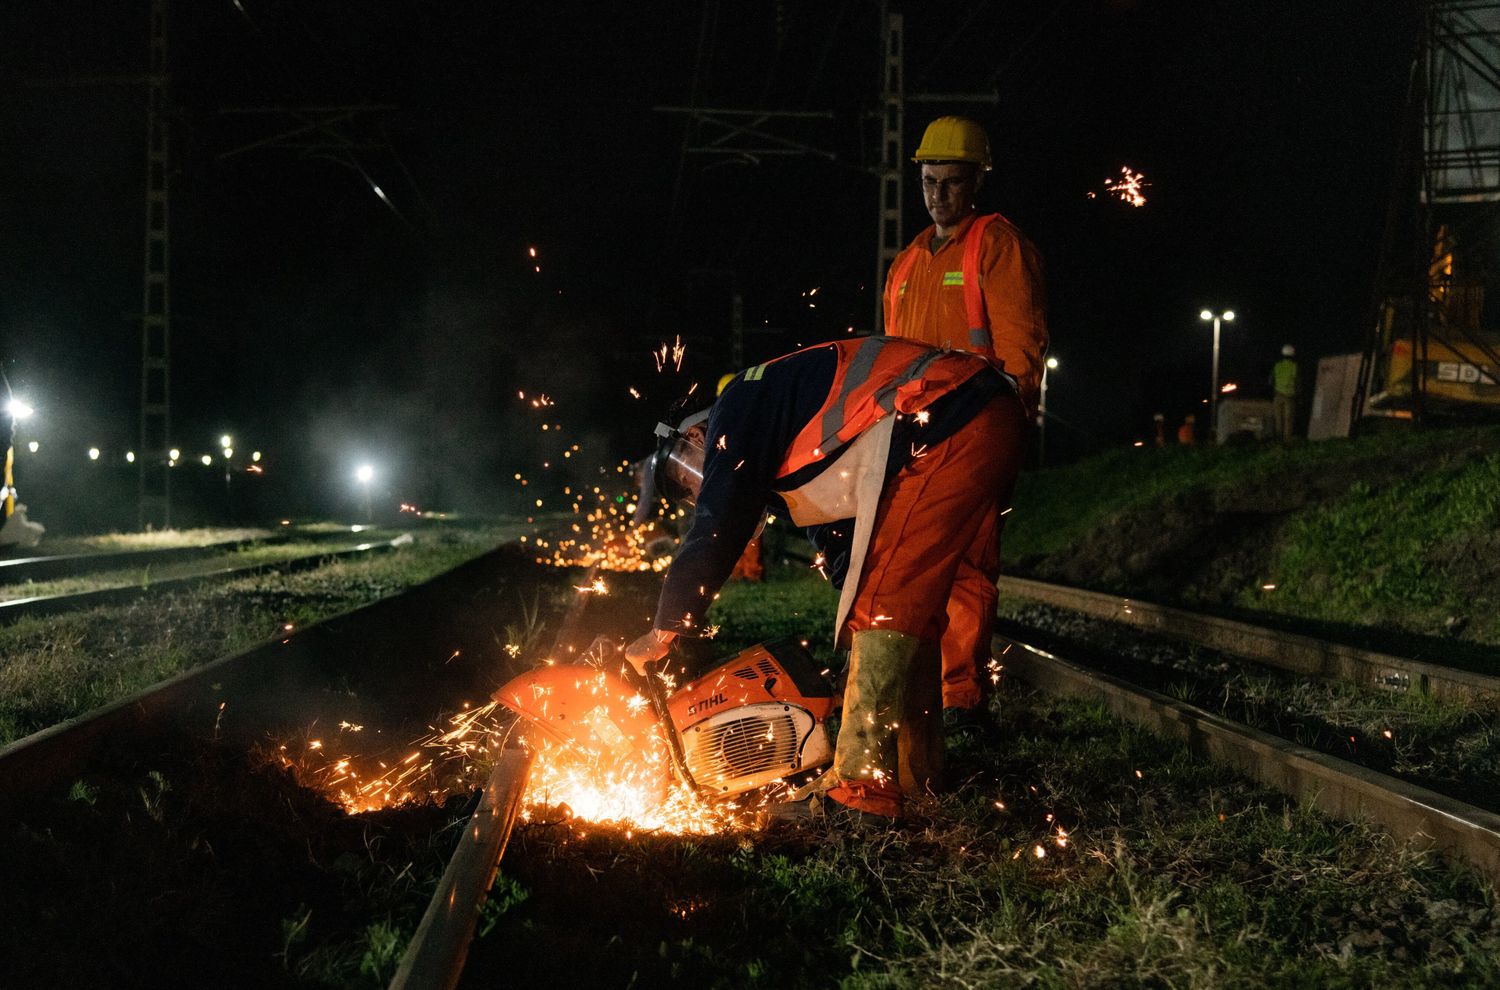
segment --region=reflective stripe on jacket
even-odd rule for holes
[[[821,408],[794,438],[776,476],[780,479],[831,456],[892,412],[915,414],[985,369],[986,364],[965,353],[940,349],[910,340],[884,336],[852,339],[817,346],[836,348],[837,363],[833,383]]]
[[[990,214],[976,217],[966,234],[961,271],[944,273],[943,286],[958,285],[962,286],[964,303],[968,324],[968,338],[966,350],[991,360],[996,359],[988,314],[985,309],[983,291],[979,274],[979,256],[985,229],[1000,215]],[[887,288],[886,312],[891,315],[885,332],[892,336],[902,336],[900,325],[900,300],[919,255],[914,251],[907,251],[897,262]],[[912,337],[917,335],[909,333],[904,336]]]

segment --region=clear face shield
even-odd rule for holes
[[[706,451],[706,428],[710,410],[706,409],[687,418],[675,427],[665,423],[658,423],[655,430],[658,441],[657,451],[652,460],[652,467],[657,495],[675,503],[695,504],[701,487]]]

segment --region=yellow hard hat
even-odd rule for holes
[[[722,394],[729,383],[736,377],[736,373],[726,373],[720,377],[717,384],[716,391],[716,396]]]
[[[944,116],[934,120],[927,126],[918,149],[912,159],[915,163],[932,162],[970,162],[980,165],[986,172],[992,169],[992,163],[988,138],[982,126],[971,119],[955,116]]]

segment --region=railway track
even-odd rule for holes
[[[138,581],[72,593],[25,597],[0,602],[0,624],[16,621],[24,616],[34,617],[61,614],[86,608],[126,603],[141,598],[175,591],[215,581],[222,581],[274,572],[294,573],[317,568],[332,560],[346,560],[391,550],[410,542],[411,536],[404,534],[388,540],[325,548],[310,554],[234,567],[221,567],[194,574],[152,580],[148,583]],[[91,566],[84,573],[99,569]]]
[[[1403,693],[1416,692],[1442,701],[1500,703],[1500,677],[1445,664],[1402,657],[1249,623],[1158,604],[1135,598],[1008,576],[1000,578],[999,587],[1003,593],[1216,650],[1299,674]]]
[[[282,544],[297,538],[298,533],[286,532],[267,537],[234,540],[196,546],[138,550],[105,551],[90,553],[48,555],[0,560],[0,585],[74,577],[103,570],[147,567],[158,564],[174,563],[214,556],[248,547]]]
[[[1005,671],[1046,692],[1100,704],[1114,714],[1154,733],[1185,741],[1193,750],[1340,819],[1370,819],[1401,840],[1420,839],[1482,871],[1491,881],[1500,884],[1500,816],[1459,799],[1236,721],[1069,658],[1037,644],[1034,638],[1013,630],[996,637],[995,652],[1004,654]],[[1122,597],[1015,578],[1003,578],[1000,590],[1037,602],[1272,666],[1297,676],[1346,682],[1383,691],[1420,693],[1444,701],[1490,708],[1500,697],[1500,678],[1355,648],[1287,632]]]
[[[238,730],[241,738],[264,737],[266,726],[288,715],[280,709],[287,697],[305,697],[365,662],[398,679],[375,708],[392,698],[433,697],[423,679],[441,675],[447,664],[429,661],[410,671],[412,655],[444,656],[455,638],[436,650],[431,630],[467,627],[467,649],[481,647],[505,617],[493,594],[477,590],[496,580],[479,561],[398,598],[359,610],[191,671],[138,695],[0,750],[0,793],[10,800],[86,773],[94,756],[168,723],[206,732],[229,710],[225,735]],[[1005,660],[1007,672],[1049,693],[1087,699],[1158,734],[1183,739],[1197,751],[1338,816],[1371,818],[1399,836],[1426,835],[1439,849],[1473,864],[1495,882],[1500,882],[1500,817],[1224,719],[1210,712],[1090,670],[1017,637],[997,640],[997,651],[1011,645]],[[515,819],[530,765],[524,750],[496,751],[493,769],[391,987],[401,989],[456,986],[462,974],[466,948]],[[586,596],[575,596],[557,639],[559,647],[575,627]],[[474,685],[459,678],[446,689],[454,699]]]

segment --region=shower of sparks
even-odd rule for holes
[[[1142,207],[1148,202],[1144,192],[1151,187],[1150,181],[1141,173],[1127,166],[1121,166],[1119,177],[1106,178],[1103,185],[1104,192],[1133,207]],[[1098,198],[1098,192],[1091,191],[1086,194],[1091,199]]]
[[[679,335],[674,338],[674,343],[669,347],[666,343],[662,343],[657,350],[653,351],[653,357],[658,372],[663,371],[668,363],[672,364],[675,371],[680,372],[686,349]]]

